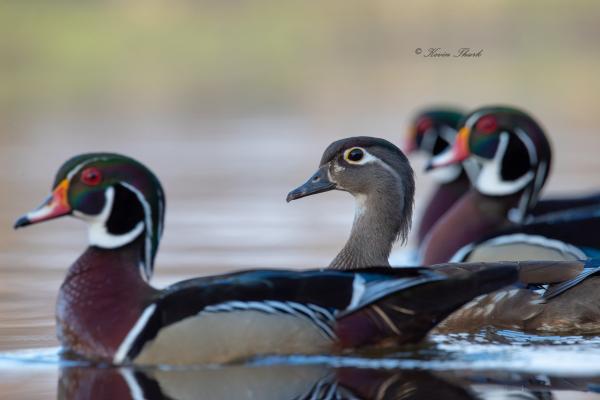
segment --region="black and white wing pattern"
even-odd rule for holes
[[[156,363],[221,362],[263,354],[311,354],[329,352],[336,348],[370,345],[390,337],[400,344],[418,341],[442,319],[455,309],[478,295],[514,282],[517,276],[514,265],[500,266],[472,273],[449,277],[427,268],[373,268],[357,271],[316,270],[302,271],[276,270],[256,270],[184,281],[166,289],[148,306],[121,345],[114,359],[116,363],[132,361],[143,363]]]

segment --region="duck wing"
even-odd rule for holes
[[[310,354],[328,352],[339,348],[365,346],[390,338],[395,343],[410,343],[420,340],[440,321],[451,312],[474,297],[514,282],[518,276],[513,265],[494,267],[473,273],[469,272],[450,277],[426,268],[376,268],[363,272],[324,270],[295,271],[285,270],[256,270],[188,280],[166,288],[147,307],[115,355],[115,362],[186,364],[200,362],[224,362],[262,354]]]

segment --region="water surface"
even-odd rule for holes
[[[160,287],[190,277],[247,268],[304,268],[325,266],[345,241],[352,219],[353,201],[346,193],[329,193],[285,204],[286,193],[308,178],[317,166],[323,148],[336,138],[356,133],[357,127],[337,125],[331,130],[331,121],[297,118],[235,120],[213,124],[192,119],[120,120],[99,120],[73,116],[30,122],[15,135],[1,136],[0,159],[0,279],[0,394],[8,399],[101,397],[134,398],[141,393],[149,398],[294,398],[311,393],[353,393],[372,397],[385,386],[396,397],[411,395],[421,398],[472,398],[517,395],[521,398],[585,399],[598,397],[600,370],[600,337],[536,337],[508,331],[486,330],[474,335],[433,335],[422,345],[381,354],[357,354],[341,356],[258,358],[243,366],[200,366],[186,370],[165,367],[143,370],[117,369],[61,359],[54,333],[54,301],[66,270],[87,244],[83,223],[72,219],[57,220],[15,232],[10,227],[17,216],[37,205],[47,194],[54,172],[66,158],[83,151],[112,150],[132,155],[150,166],[161,179],[167,194],[168,205],[165,234],[157,260],[153,283]],[[562,136],[552,137],[562,152],[549,187],[554,193],[576,188],[586,191],[600,186],[600,177],[591,166],[600,141],[596,135],[580,135],[577,144]],[[381,118],[372,131],[398,143],[397,120]],[[417,214],[429,189],[429,181],[418,175]]]

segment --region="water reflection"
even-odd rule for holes
[[[75,367],[63,368],[60,377],[58,399],[65,399],[246,399],[280,400],[306,399],[475,399],[473,392],[460,384],[425,371],[381,370],[353,368],[329,368],[319,365],[305,366],[275,365],[258,367],[235,366],[211,369],[206,368],[193,370],[145,370]]]
[[[58,388],[58,398],[68,400],[93,399],[261,399],[265,400],[310,399],[443,399],[510,398],[537,399],[597,398],[600,391],[600,381],[588,378],[560,377],[502,372],[427,371],[415,370],[387,370],[350,367],[330,368],[322,365],[273,365],[260,367],[236,366],[179,370],[77,367],[66,367],[61,370]]]
[[[529,345],[524,339],[525,335],[509,332],[487,332],[474,335],[433,335],[429,344],[412,348],[402,348],[388,354],[350,354],[336,357],[326,356],[260,357],[241,364],[223,366],[149,367],[140,368],[99,365],[68,357],[57,348],[0,353],[0,376],[4,379],[0,389],[3,399],[53,398],[58,393],[58,399],[309,399],[497,399],[503,398],[538,399],[585,399],[600,398],[600,374],[596,371],[600,364],[595,346],[600,339],[579,337],[547,338],[530,336]],[[502,343],[511,340],[510,346]],[[544,344],[530,345],[536,341]]]

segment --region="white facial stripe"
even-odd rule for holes
[[[164,227],[163,225],[164,207],[164,202],[163,195],[160,189],[157,188],[158,208],[159,206],[158,219],[158,233],[159,237],[162,236]]]
[[[152,219],[151,208],[149,204],[143,194],[135,187],[125,182],[121,182],[122,185],[132,191],[138,198],[144,209],[146,228],[146,235],[145,258],[144,262],[145,266],[144,273],[145,271],[145,279],[148,281],[150,278],[151,273],[152,251],[152,238],[153,234],[152,227]]]
[[[421,145],[422,149],[430,154],[433,154],[433,150],[436,142],[437,135],[431,133],[432,130],[433,132],[433,128],[429,128],[428,130],[424,132],[422,141]]]
[[[534,144],[530,137],[520,128],[516,126],[515,132],[521,141],[527,149],[529,156],[531,165],[537,165],[538,159],[536,149]]]
[[[140,235],[144,228],[144,224],[140,221],[131,231],[121,235],[116,235],[108,232],[106,225],[113,208],[115,191],[113,187],[109,187],[105,192],[105,204],[100,214],[92,216],[83,213],[79,211],[75,210],[73,215],[88,222],[89,228],[88,232],[89,244],[103,248],[118,248],[131,242]]]
[[[373,155],[364,149],[359,147],[355,147],[362,150],[364,154],[363,158],[357,162],[345,160],[349,163],[355,165],[364,165],[370,163],[377,163],[380,165],[393,175],[398,179],[402,179],[401,178],[398,173],[390,166],[379,158]]]
[[[480,192],[487,195],[498,196],[512,194],[517,192],[525,187],[534,177],[533,171],[529,171],[518,179],[508,182],[503,181],[501,175],[501,168],[502,160],[507,150],[509,139],[509,132],[502,132],[500,135],[498,149],[492,161],[480,159],[482,168],[474,184]]]
[[[74,215],[89,222],[90,223],[89,236],[90,244],[105,248],[116,248],[128,243],[135,239],[144,228],[144,223],[141,222],[136,225],[133,230],[123,235],[113,235],[108,232],[105,225],[111,212],[114,198],[114,189],[111,187],[104,193],[111,198],[107,198],[105,206],[100,215],[96,216],[90,216],[74,210]],[[125,182],[119,182],[125,187],[132,191],[138,198],[144,209],[146,229],[146,241],[144,263],[142,270],[144,279],[149,280],[151,275],[152,221],[151,208],[142,193],[132,185]],[[99,156],[87,160],[79,164],[69,171],[66,178],[69,182],[75,175],[87,165],[94,162],[107,160],[110,158],[103,156]],[[158,234],[162,235],[163,228],[162,221],[162,217],[164,212],[162,194],[158,189],[157,193],[159,200],[159,209]]]
[[[473,114],[468,118],[464,125],[465,126],[471,128],[480,117],[484,114],[485,114],[485,111],[481,111]]]
[[[385,169],[397,179],[401,180],[400,175],[390,166],[379,158],[373,155],[364,149],[365,148],[355,147],[356,148],[362,150],[364,154],[362,159],[357,162],[352,162],[346,159],[345,161],[351,164],[356,165],[364,165],[370,163],[377,163]],[[359,194],[355,194],[355,221],[363,215],[366,211],[368,204],[368,200],[366,195]],[[328,168],[329,179],[333,182],[331,175]],[[343,189],[339,184],[338,185],[338,189]]]
[[[89,164],[93,162],[106,160],[109,158],[105,157],[95,157],[87,160],[81,163],[76,166],[67,174],[66,178],[70,183],[70,181],[74,175],[78,173],[84,166]]]
[[[344,160],[350,164],[355,165],[363,165],[374,161],[379,159],[371,154],[363,148],[359,147],[352,147],[354,148],[347,149],[344,153]],[[348,160],[347,156],[353,149],[357,149],[362,151],[363,152],[363,156],[360,160],[356,161]]]
[[[536,179],[534,185],[534,192],[536,195],[540,192],[546,175],[548,170],[548,163],[544,161],[541,161],[539,165],[537,170]]]

